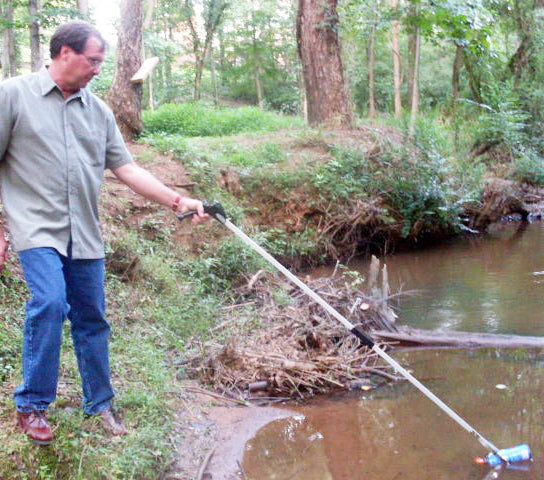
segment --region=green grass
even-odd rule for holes
[[[255,107],[241,107],[237,109],[214,107],[201,103],[185,103],[183,104],[165,104],[153,112],[147,111],[142,114],[145,128],[144,134],[155,134],[159,133],[180,135],[188,137],[213,136],[227,136],[244,132],[271,131],[303,125],[301,118],[284,116],[275,113],[267,112]]]
[[[172,428],[173,414],[182,408],[178,398],[182,388],[181,379],[186,375],[173,360],[183,356],[191,339],[205,340],[213,326],[222,321],[221,306],[227,303],[216,279],[226,291],[231,291],[230,284],[243,269],[233,258],[230,266],[224,257],[234,252],[231,248],[215,252],[213,263],[221,266],[220,270],[204,268],[205,259],[197,260],[179,247],[172,248],[171,239],[160,235],[148,241],[131,229],[113,239],[108,248],[109,252],[123,248],[124,255],[139,257],[138,265],[129,279],[110,271],[107,278],[108,317],[112,327],[110,346],[113,385],[117,393],[116,406],[122,415],[130,433],[125,437],[112,437],[103,431],[97,418],[83,416],[81,409],[81,389],[78,371],[69,331],[69,322],[65,323],[58,398],[49,411],[49,418],[55,429],[55,441],[45,448],[30,443],[15,427],[11,393],[20,380],[21,329],[26,292],[20,276],[3,273],[1,286],[4,294],[0,300],[1,309],[14,320],[13,328],[6,326],[0,331],[2,335],[3,384],[0,399],[0,478],[33,480],[112,479],[155,479],[161,477],[172,461],[179,435]],[[207,293],[203,285],[215,285],[214,295]],[[245,322],[251,322],[254,315],[248,310]],[[226,274],[231,280],[219,277]],[[228,272],[235,267],[237,272]]]

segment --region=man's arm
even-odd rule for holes
[[[9,244],[7,240],[6,239],[4,231],[2,227],[0,225],[0,270],[3,268],[8,259],[8,250]]]
[[[202,202],[198,200],[187,197],[181,196],[175,191],[165,185],[149,172],[136,164],[132,162],[112,170],[115,176],[135,192],[150,200],[172,208],[179,197],[179,201],[177,210],[182,213],[192,210],[196,210],[197,214],[192,216],[192,222],[196,224],[210,217],[205,213]]]

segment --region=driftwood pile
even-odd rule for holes
[[[259,313],[263,323],[263,327],[253,331],[250,335],[234,336],[225,343],[207,346],[197,362],[192,363],[201,380],[224,394],[245,400],[260,397],[301,397],[335,389],[356,388],[370,389],[377,379],[384,381],[397,380],[387,366],[382,365],[377,356],[318,305],[296,287],[284,286],[294,302],[284,307],[273,300],[270,283],[276,281],[263,273],[248,282],[258,303]],[[381,268],[378,260],[374,258],[367,279],[334,273],[331,277],[305,281],[308,285],[352,323],[361,326],[365,331],[380,330],[396,331],[395,315],[387,303],[390,297],[386,265]]]

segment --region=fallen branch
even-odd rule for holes
[[[196,480],[202,480],[206,468],[212,456],[215,451],[216,447],[214,446],[207,454],[204,459],[201,465],[197,474]]]
[[[415,329],[403,326],[399,327],[398,331],[394,332],[379,330],[372,332],[372,336],[378,340],[399,342],[399,345],[420,346],[444,346],[460,348],[544,348],[544,337],[521,336],[500,334],[480,333],[453,331],[446,332]]]
[[[224,396],[201,388],[188,386],[184,386],[183,389],[194,393],[206,395],[216,399],[229,402],[239,404],[237,405],[250,406],[248,402],[241,400]]]

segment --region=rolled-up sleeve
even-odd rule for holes
[[[107,121],[106,155],[106,168],[113,170],[125,164],[133,161],[132,156],[128,150],[124,141],[121,133],[116,123],[114,114],[109,110]]]
[[[0,84],[0,163],[3,159],[10,141],[12,125],[12,105],[5,90]]]

